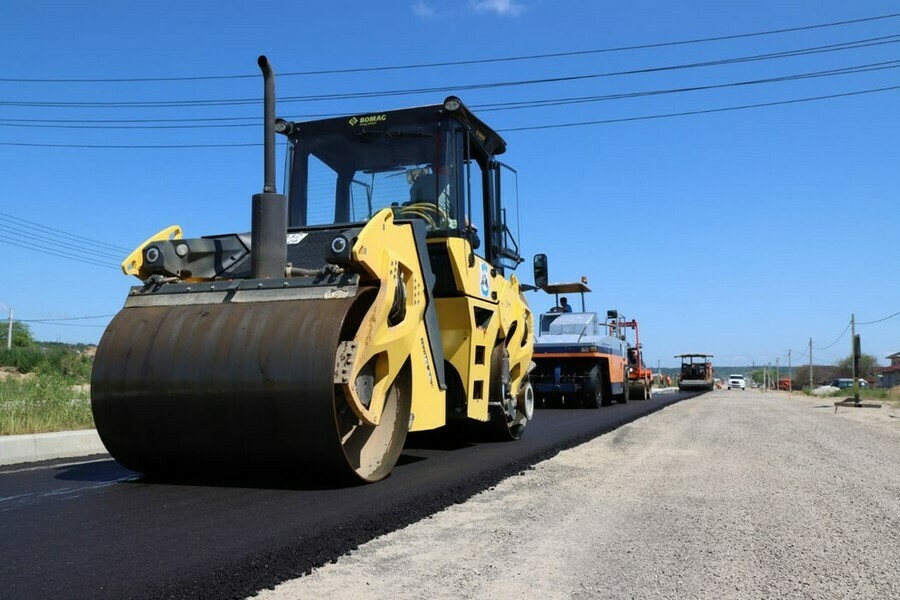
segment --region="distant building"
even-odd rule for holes
[[[891,362],[890,366],[881,368],[878,372],[881,376],[881,387],[885,388],[889,388],[900,385],[900,352],[887,356]]]

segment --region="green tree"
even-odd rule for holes
[[[860,357],[859,362],[859,371],[858,376],[867,379],[874,376],[876,371],[880,366],[877,358],[871,355],[863,353]],[[850,355],[836,363],[841,372],[841,376],[852,377],[853,373],[853,357]]]
[[[12,347],[23,348],[31,346],[35,343],[28,325],[20,321],[13,321],[12,334]],[[9,329],[8,322],[0,325],[0,344],[4,349],[7,345],[7,338]]]
[[[773,366],[772,368],[755,370],[751,374],[749,379],[761,387],[765,384],[768,384],[769,388],[774,388],[776,385],[776,370]]]

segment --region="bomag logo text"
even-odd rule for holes
[[[359,117],[353,117],[348,121],[351,126],[361,125],[362,126],[371,125],[385,121],[387,118],[387,114],[382,114],[378,115],[370,115]]]

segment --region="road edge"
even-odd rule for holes
[[[4,466],[55,459],[77,457],[108,453],[95,429],[19,435],[0,436],[0,466]]]

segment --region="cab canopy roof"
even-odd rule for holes
[[[544,291],[549,294],[570,293],[583,293],[591,291],[586,284],[579,282],[575,282],[573,283],[557,283],[549,284],[543,287]]]
[[[681,354],[673,356],[676,358],[689,358],[693,357],[706,358],[710,358],[715,356],[711,354],[693,353],[689,353],[687,354]]]
[[[506,151],[506,142],[500,135],[476,116],[456,96],[448,96],[441,105],[431,105],[351,115],[301,122],[290,123],[287,135],[292,138],[302,136],[336,132],[347,135],[356,135],[369,129],[383,131],[387,131],[394,127],[437,122],[448,116],[463,124],[490,155],[500,155]]]

